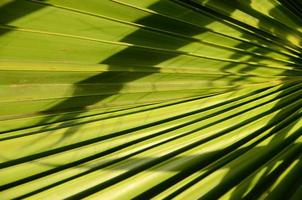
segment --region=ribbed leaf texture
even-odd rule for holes
[[[80,199],[199,199],[302,199],[302,117],[302,58],[302,2],[294,0],[0,0],[0,7],[0,182],[0,199],[32,199],[37,200]]]

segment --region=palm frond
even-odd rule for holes
[[[302,144],[302,81],[301,76],[302,28],[301,3],[294,1],[272,0],[55,0],[1,0],[0,5],[0,186],[0,199],[151,199],[244,199],[256,199],[299,198],[302,190],[301,168]]]

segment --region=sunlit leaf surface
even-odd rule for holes
[[[302,193],[302,77],[302,2],[293,0],[0,0],[0,185],[0,199],[31,199],[35,200],[80,199],[181,199],[301,199]]]

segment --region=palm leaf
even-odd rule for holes
[[[301,194],[302,180],[299,175],[302,164],[301,111],[302,99],[301,65],[302,31],[301,2],[277,0],[124,0],[72,0],[1,0],[0,5],[0,151],[0,177],[1,199],[134,199],[191,199],[296,198]]]

